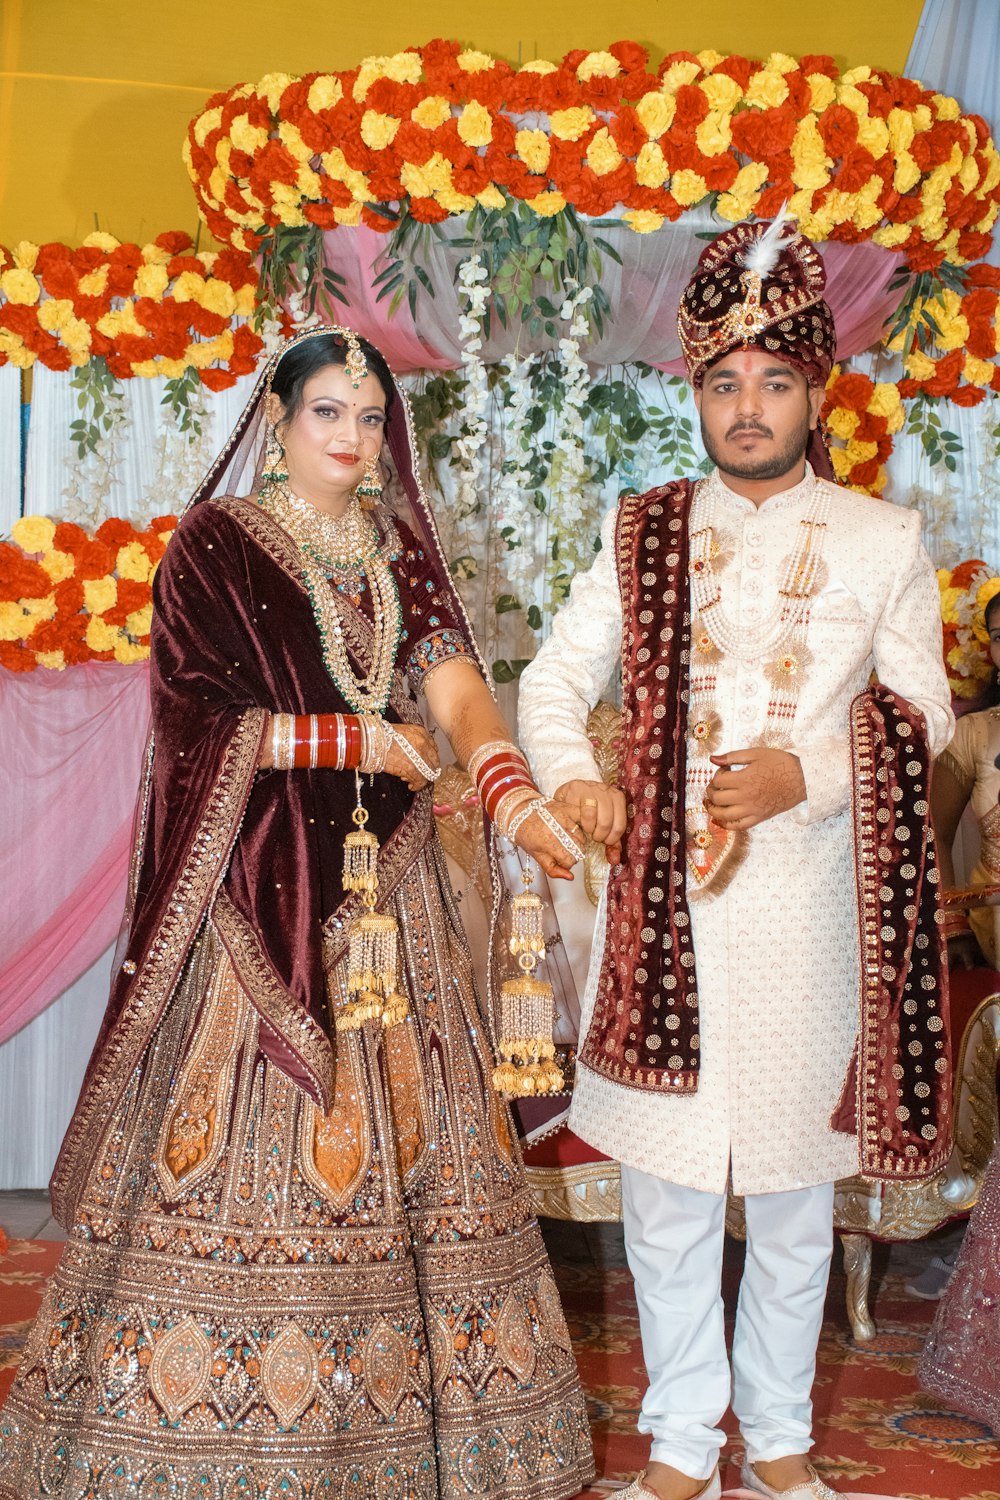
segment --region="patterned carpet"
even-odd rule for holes
[[[946,1409],[917,1389],[913,1368],[934,1308],[905,1297],[902,1277],[888,1274],[878,1289],[879,1334],[874,1344],[855,1346],[846,1321],[842,1278],[833,1277],[814,1391],[819,1469],[834,1488],[855,1494],[899,1497],[903,1500],[1000,1500],[1000,1445],[981,1424]],[[606,1482],[588,1492],[589,1496],[609,1495],[642,1466],[648,1443],[634,1431],[645,1380],[631,1280],[625,1267],[557,1257],[555,1266],[590,1403],[598,1471]],[[5,1398],[46,1278],[57,1262],[61,1246],[45,1242],[13,1239],[0,1262],[0,1402]],[[730,1438],[723,1455],[723,1482],[733,1494],[739,1485],[740,1441]],[[727,1265],[727,1307],[734,1308],[739,1254],[735,1246]]]

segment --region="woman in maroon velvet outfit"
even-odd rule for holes
[[[576,1494],[593,1472],[586,1416],[569,1338],[523,1176],[507,1107],[491,1089],[492,1049],[434,825],[427,777],[437,758],[416,706],[419,691],[463,764],[480,745],[507,738],[418,480],[407,402],[377,352],[344,329],[300,336],[270,361],[236,430],[181,523],[156,576],[151,670],[152,730],[137,812],[127,917],[108,1010],[52,1183],[54,1205],[71,1234],[0,1421],[0,1500],[37,1497],[375,1500],[476,1496],[555,1500]],[[394,732],[383,771],[363,780],[361,795],[379,844],[379,908],[398,922],[405,1016],[349,1023],[347,931],[359,897],[342,886],[343,846],[357,797],[353,770],[280,768],[281,715],[351,715],[366,691]],[[517,840],[552,875],[571,861],[536,815],[523,823]],[[371,515],[361,515],[354,492],[374,457],[390,458],[395,477]],[[282,450],[287,474],[267,473]]]

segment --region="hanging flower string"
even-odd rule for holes
[[[530,494],[531,489],[529,412],[533,402],[531,380],[537,360],[532,354],[523,360],[511,352],[500,363],[500,387],[504,404],[503,459],[500,477],[492,497],[498,525],[508,550],[505,560],[507,578],[515,591],[531,582],[535,569],[534,532],[539,513]]]
[[[458,509],[460,517],[473,513],[480,504],[479,484],[483,466],[482,459],[483,449],[488,440],[487,412],[489,400],[488,372],[481,355],[486,311],[490,297],[488,275],[478,252],[473,252],[459,266],[457,277],[460,304],[459,333],[462,350],[462,366],[466,384],[463,406],[465,418],[462,431],[454,447],[461,465],[458,492]]]

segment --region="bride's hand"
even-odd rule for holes
[[[397,776],[415,793],[429,784],[428,780],[412,762],[394,739],[390,745],[385,765],[386,774]],[[397,724],[393,727],[398,734],[407,740],[426,763],[433,769],[439,769],[440,761],[435,741],[422,725]]]
[[[518,830],[515,842],[522,850],[533,858],[548,878],[573,880],[571,869],[582,854],[582,831],[570,808],[555,798],[546,803],[547,811],[569,835],[578,848],[577,856],[573,857],[535,812],[523,822]]]

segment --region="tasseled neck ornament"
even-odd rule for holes
[[[682,295],[678,315],[678,330],[690,382],[699,388],[707,369],[727,353],[745,347],[769,351],[800,369],[810,384],[825,384],[836,354],[836,338],[832,314],[823,297],[827,277],[820,254],[783,213],[770,223],[741,223],[714,240],[701,255],[696,271]]]

